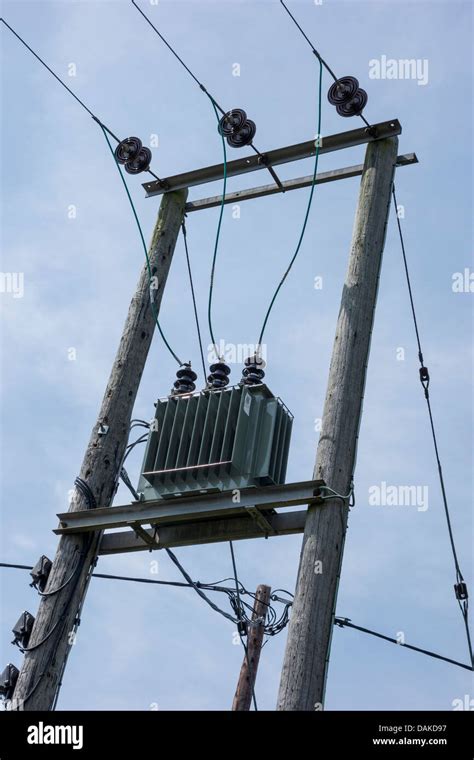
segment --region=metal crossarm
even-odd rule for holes
[[[210,492],[197,496],[179,497],[143,502],[135,502],[121,506],[63,513],[59,514],[59,527],[53,532],[60,534],[99,531],[114,528],[142,525],[161,525],[193,522],[199,519],[222,518],[246,513],[249,508],[263,510],[317,503],[320,499],[320,490],[324,483],[321,479],[282,485],[246,488],[239,490]]]
[[[227,162],[227,177],[235,176],[307,158],[313,157],[316,152],[316,139],[311,140],[264,153],[264,162],[260,155],[253,155]],[[319,155],[372,142],[401,134],[402,128],[398,119],[387,121],[370,126],[319,138]],[[164,178],[163,180],[143,183],[147,198],[168,192],[199,185],[219,180],[224,177],[224,163],[211,166]]]

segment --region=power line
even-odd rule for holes
[[[65,83],[46,63],[26,42],[2,17],[0,20],[12,33],[29,51],[48,71],[68,92],[94,120],[98,122],[101,126],[105,126],[84,103]],[[119,143],[120,141],[116,136],[110,133]]]
[[[221,137],[223,149],[224,171],[222,197],[214,247],[211,271],[210,280],[208,304],[208,322],[211,338],[218,360],[223,358],[219,354],[218,348],[215,340],[212,323],[212,317],[211,313],[215,271],[222,222],[225,202],[225,198],[227,182],[227,155],[224,136],[222,133]],[[213,106],[217,121],[219,121],[219,119],[215,105]]]
[[[140,578],[110,574],[93,573],[93,577],[112,580],[116,580],[133,582],[158,585],[171,586],[187,588],[194,588],[195,585],[213,591],[228,593],[229,592],[234,592],[234,589],[226,587],[221,587],[217,584],[212,584],[202,583],[198,581],[185,583],[178,581],[169,581],[154,579]],[[0,567],[11,569],[33,570],[33,566],[29,565],[10,563],[0,562]],[[249,593],[241,588],[241,593]],[[233,580],[234,579],[227,578],[223,580]]]
[[[182,231],[184,242],[185,252],[191,290],[196,327],[200,352],[204,379],[206,376],[206,371],[203,348],[201,333],[196,300],[193,278],[187,240],[187,233],[185,221],[183,218],[182,227]]]
[[[131,0],[131,2],[167,47],[173,55],[179,62],[198,85],[203,92],[208,96],[222,114],[224,115],[225,111],[221,107],[209,93],[205,87],[186,64],[183,60],[168,42],[134,0]]]
[[[363,627],[354,624],[347,618],[336,617],[334,623],[339,627],[349,627],[395,644],[405,649],[409,649],[423,654],[449,663],[471,671],[474,670],[472,666],[460,662],[433,652],[410,644],[402,643],[396,639]]]
[[[339,80],[327,63],[315,48],[308,36],[306,34],[301,26],[284,2],[281,0],[280,1],[284,8],[302,35],[308,43],[311,48],[314,55],[318,58],[319,62],[323,65],[336,83]]]
[[[252,612],[253,607],[240,599],[239,604],[236,600],[237,587],[227,587],[219,584],[226,581],[235,580],[235,578],[226,578],[216,583],[205,583],[198,581],[193,581],[172,552],[168,550],[170,558],[184,576],[188,582],[161,580],[92,572],[92,577],[104,579],[136,583],[166,586],[181,588],[191,588],[197,591],[217,592],[226,594],[238,618],[250,623],[250,619],[245,612],[245,608]],[[266,635],[271,636],[275,635],[283,629],[288,621],[288,608],[292,604],[291,599],[286,600],[272,595],[272,601],[277,601],[286,606],[278,621],[274,608],[269,604],[267,614],[270,623],[264,627]],[[34,566],[28,565],[0,562],[0,568],[32,570]],[[246,595],[255,600],[255,593],[247,590],[239,580],[238,587],[239,595]],[[227,616],[233,623],[237,623],[237,619]],[[290,596],[290,592],[282,591]],[[206,602],[214,605],[206,598]]]
[[[230,615],[219,608],[206,596],[198,585],[198,584],[193,581],[187,572],[182,566],[177,558],[171,550],[167,548],[166,551],[169,557],[196,592],[210,607],[233,623],[238,621]]]
[[[301,26],[284,2],[280,0],[281,4],[303,36],[310,46],[314,55],[316,56],[319,61],[321,65],[323,65],[334,80],[337,84],[339,80],[327,63],[322,57],[316,49],[309,38],[306,34]],[[365,118],[362,114],[359,114],[360,118],[363,120],[367,127],[370,127],[370,124]]]
[[[463,619],[471,663],[474,665],[474,659],[468,617],[468,596],[467,587],[461,571],[458,559],[451,522],[443,473],[440,459],[437,439],[431,405],[429,392],[430,376],[427,368],[424,364],[424,360],[414,302],[413,293],[407,260],[403,234],[399,216],[395,185],[392,185],[392,191],[393,201],[397,223],[411,308],[418,347],[418,357],[420,364],[419,374],[427,406],[441,490],[450,543],[455,567],[456,577],[455,593]]]
[[[107,574],[92,572],[91,577],[109,580],[175,587],[180,588],[189,588],[224,593],[231,597],[236,595],[237,586],[233,588],[225,587],[215,584],[196,582],[191,580],[188,582],[172,581]],[[396,639],[355,624],[348,618],[338,617],[333,622],[339,627],[349,627],[393,643],[397,645],[469,670],[473,670],[471,666],[420,647],[408,644],[402,644]],[[271,600],[283,603],[287,609],[293,605],[291,599],[286,600],[277,596],[278,591],[286,594],[292,598],[293,594],[283,589],[278,589],[271,593]],[[15,563],[0,562],[0,568],[32,570],[34,566]],[[245,594],[255,599],[255,593],[247,591],[238,579],[239,595]],[[273,608],[269,605],[267,614],[275,615]],[[241,602],[242,607],[252,609],[250,605]],[[267,632],[267,626],[264,627],[266,635],[274,635]],[[226,578],[221,582],[236,579]],[[231,622],[236,622],[233,618]]]
[[[46,63],[27,43],[2,17],[0,20],[12,33],[47,70],[67,91],[81,106],[93,119],[100,127],[104,130],[118,143],[122,142],[87,106]],[[160,178],[149,169],[146,171],[157,180],[161,182]]]
[[[152,294],[153,289],[152,286],[152,274],[151,267],[146,244],[140,222],[127,184],[119,165],[115,159],[115,155],[105,130],[103,128],[103,133],[126,192],[136,223],[144,250],[147,266],[149,282],[150,296],[150,302],[151,308],[154,318],[162,339],[166,347],[177,363],[182,367],[183,364],[168,342],[162,330],[158,317],[158,315]]]
[[[226,113],[223,109],[200,81],[177,53],[168,41],[164,37],[137,4],[135,0],[131,0],[132,3],[159,37],[165,44],[171,52],[210,100],[214,107],[220,111],[224,117],[229,115],[233,111]],[[257,149],[252,140],[249,145],[255,153],[259,156],[262,163],[267,169],[278,186],[281,192],[285,192],[285,189],[273,168],[269,165],[265,155],[264,155]]]
[[[269,317],[278,294],[292,268],[301,247],[305,233],[313,198],[316,180],[318,166],[321,130],[322,91],[322,62],[320,61],[319,83],[318,106],[318,121],[316,141],[316,148],[313,178],[303,224],[300,234],[296,249],[292,258],[274,293],[264,319],[257,345],[260,348]]]

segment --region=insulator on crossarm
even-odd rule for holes
[[[331,104],[335,106],[338,115],[345,117],[357,116],[361,115],[367,103],[368,97],[366,91],[359,87],[358,81],[355,77],[347,76],[339,79],[332,84],[328,92],[328,99]]]
[[[353,99],[343,104],[337,105],[336,108],[338,115],[345,117],[357,116],[361,115],[367,103],[368,99],[366,91],[359,87]]]
[[[234,148],[239,148],[250,144],[255,136],[256,132],[256,126],[255,122],[247,118],[246,112],[242,109],[236,108],[224,114],[220,120],[218,130],[221,135],[226,138],[228,145]]]
[[[210,373],[207,379],[207,388],[217,390],[225,387],[229,384],[230,367],[220,360],[210,366]]]
[[[142,148],[142,143],[140,139],[136,137],[128,137],[120,142],[115,149],[115,155],[117,162],[123,165],[130,161],[134,161]]]
[[[115,150],[115,157],[118,163],[124,166],[127,173],[132,174],[138,174],[148,170],[151,162],[152,156],[151,150],[147,147],[143,146],[141,140],[137,137],[132,136],[121,141],[117,146]]]
[[[192,393],[196,387],[194,382],[197,378],[197,374],[191,369],[191,363],[184,363],[177,372],[177,378],[171,391],[172,395]]]
[[[243,369],[241,383],[243,385],[257,385],[263,383],[263,379],[265,375],[264,368],[266,365],[265,361],[258,355],[254,355],[245,359],[245,368]]]
[[[328,99],[331,104],[335,106],[341,105],[348,102],[353,99],[359,87],[359,82],[355,77],[347,76],[339,79],[332,84],[328,92]]]

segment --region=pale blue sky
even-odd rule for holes
[[[42,553],[54,556],[56,513],[63,511],[94,422],[143,257],[139,238],[113,162],[98,126],[10,34],[2,28],[2,272],[24,272],[25,292],[22,300],[2,292],[2,561],[33,564]],[[365,115],[374,122],[398,117],[403,127],[399,152],[417,152],[419,165],[398,169],[396,178],[426,360],[432,376],[431,392],[459,556],[468,583],[472,577],[472,293],[452,293],[452,274],[472,265],[472,62],[472,4],[468,2],[346,2],[301,0],[289,3],[319,50],[339,75],[356,75],[370,96]],[[357,504],[350,517],[337,614],[390,635],[403,631],[407,641],[467,662],[463,625],[453,593],[454,574],[418,368],[417,355],[394,216],[390,217],[370,361],[355,483]],[[128,1],[52,2],[3,2],[2,14],[114,132],[122,136],[159,134],[152,167],[160,177],[222,161],[213,108]],[[230,709],[242,657],[230,623],[214,613],[191,591],[96,580],[91,584],[76,645],[71,654],[58,707],[62,709],[180,709]],[[316,131],[317,67],[313,56],[277,2],[160,1],[157,5],[141,4],[224,107],[244,107],[257,124],[256,144],[262,151],[310,139]],[[287,482],[311,478],[317,439],[313,421],[321,416],[332,343],[349,248],[359,179],[317,187],[304,246],[268,325],[268,385],[295,414]],[[214,314],[217,337],[236,343],[254,342],[270,296],[293,251],[303,219],[308,189],[241,204],[241,218],[225,211],[217,270]],[[473,693],[469,673],[353,631],[335,629],[327,691],[327,709],[450,709],[453,700]],[[236,543],[241,580],[251,590],[259,583],[294,590],[301,536]],[[173,346],[199,368],[183,247],[180,239],[162,306],[161,323]],[[10,645],[10,629],[23,609],[36,613],[38,600],[25,572],[2,569],[1,663],[21,661]],[[217,209],[188,216],[188,236],[203,324]],[[133,416],[151,418],[155,399],[168,393],[176,368],[157,335],[150,353]],[[232,574],[227,544],[175,551],[195,579],[209,582]],[[270,641],[263,651],[256,691],[260,709],[274,709],[287,631]],[[369,487],[382,483],[429,486],[429,508],[368,506]],[[429,81],[369,79],[369,60],[380,57],[428,59]],[[158,558],[162,580],[179,577],[165,555],[144,553],[99,560],[99,571],[150,577],[150,562]],[[151,234],[160,200],[145,199],[139,176],[128,180],[147,239]],[[323,96],[322,133],[330,134],[359,126],[359,120],[340,119]],[[320,157],[320,171],[363,162],[363,147]],[[283,179],[311,173],[311,161],[280,167]],[[229,181],[231,189],[266,183],[265,172]],[[218,184],[190,190],[192,199],[220,191]],[[137,481],[142,454],[139,450],[127,469]],[[128,492],[120,487],[115,504],[128,502]],[[314,290],[314,277],[323,276],[323,290]],[[70,204],[77,207],[77,219],[67,218]],[[69,63],[76,63],[77,76],[68,78]],[[235,62],[241,64],[241,77],[231,76]],[[77,350],[77,361],[67,360],[70,346]],[[398,347],[405,348],[405,361],[397,361]],[[240,379],[240,366],[233,366],[233,380]]]

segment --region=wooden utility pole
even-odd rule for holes
[[[86,485],[75,489],[69,512],[111,505],[115,494],[129,433],[130,420],[138,388],[155,328],[155,319],[150,304],[150,286],[147,266],[142,271],[135,294],[132,299],[120,343],[105,392],[98,419],[93,428],[80,471],[80,477]],[[44,596],[41,600],[33,629],[14,693],[14,704],[25,710],[50,710],[54,708],[68,654],[75,641],[74,631],[87,588],[89,576],[96,561],[101,532],[87,534],[65,535],[61,537]],[[149,250],[151,272],[157,279],[154,302],[158,313],[184,211],[187,189],[164,195]]]
[[[252,617],[252,624],[249,628],[248,636],[247,653],[244,657],[232,706],[232,711],[249,711],[256,680],[257,673],[264,634],[264,627],[270,601],[271,587],[262,584],[257,587]]]
[[[329,487],[340,494],[348,494],[355,467],[356,452],[380,270],[390,204],[390,197],[397,154],[398,138],[393,137],[368,144],[360,188],[347,273],[342,296],[331,363],[320,437],[313,479],[323,479]],[[347,501],[332,498],[321,506],[313,505],[308,509],[295,594],[281,679],[277,710],[292,711],[322,710],[326,676],[349,507]]]

